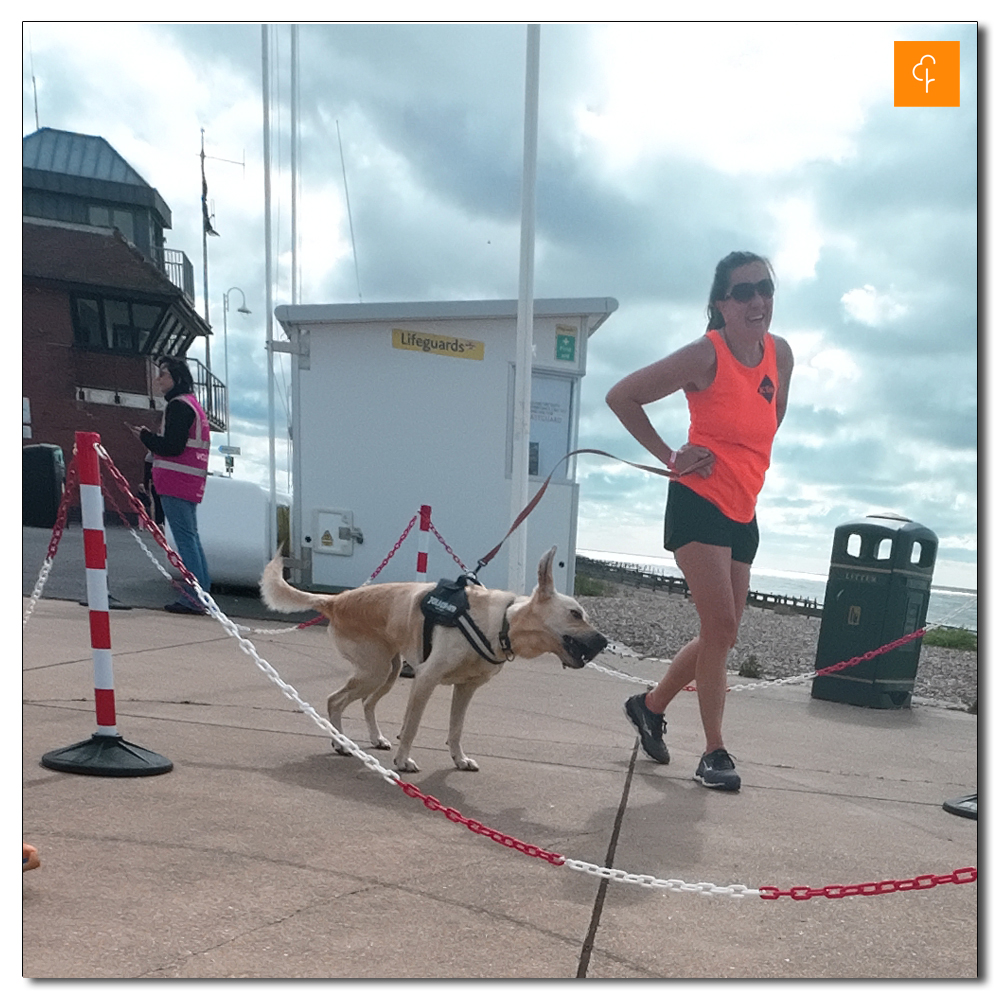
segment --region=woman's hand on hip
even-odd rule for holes
[[[715,457],[712,451],[702,446],[698,446],[687,443],[677,453],[677,457],[673,465],[673,471],[680,476],[696,473],[704,477],[710,476],[714,468]]]

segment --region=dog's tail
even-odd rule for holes
[[[280,551],[264,569],[260,583],[260,591],[263,602],[269,609],[284,613],[289,613],[308,610],[315,610],[326,615],[329,595],[312,594],[293,587],[283,579],[283,565]]]

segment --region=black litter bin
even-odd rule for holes
[[[66,472],[62,448],[52,444],[36,444],[22,447],[22,524],[26,526],[50,528],[54,527],[65,484]]]
[[[933,569],[938,545],[937,536],[927,528],[900,515],[888,513],[868,516],[836,527],[815,666],[816,671],[857,656],[925,627]],[[921,645],[919,638],[864,662],[814,679],[811,693],[814,698],[873,708],[902,708],[910,705]]]

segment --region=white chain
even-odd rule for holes
[[[400,781],[398,773],[384,767],[377,759],[361,750],[358,745],[337,730],[328,719],[322,717],[312,706],[302,699],[294,688],[283,680],[275,669],[259,655],[251,642],[239,634],[239,627],[222,612],[210,595],[205,592],[196,581],[194,587],[199,598],[211,614],[238,643],[240,647],[254,662],[261,671],[291,700],[322,729],[327,733],[338,746],[347,751],[391,784],[396,784]]]
[[[42,565],[38,578],[22,620],[22,632],[24,629],[28,620],[33,612],[43,590],[51,569],[53,562],[53,557],[47,556]]]
[[[725,897],[735,899],[760,896],[760,890],[741,885],[720,886],[710,882],[689,883],[679,879],[664,879],[649,875],[631,874],[619,869],[612,869],[573,859],[566,859],[564,865],[572,870],[623,883],[640,885],[683,893],[695,893],[707,896]]]
[[[731,686],[728,690],[732,692],[783,685],[803,683],[817,676],[817,671],[789,677]],[[658,682],[645,679],[623,672],[599,663],[595,661],[588,662],[587,666],[606,674],[647,686],[649,688],[655,687]],[[671,660],[643,657],[639,654],[625,650],[610,643],[608,649],[620,656],[640,659],[644,662],[654,662],[669,665]]]

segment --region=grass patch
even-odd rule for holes
[[[738,676],[754,679],[760,679],[763,675],[763,666],[754,654],[749,654],[740,665],[738,669]]]
[[[597,580],[578,573],[575,577],[574,588],[575,595],[580,596],[596,597],[605,596],[607,592],[607,587],[603,581]]]
[[[924,644],[934,646],[953,649],[972,651],[978,651],[978,634],[965,628],[957,628],[942,626],[927,631],[922,640]]]

